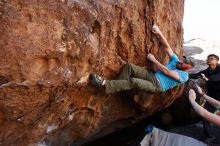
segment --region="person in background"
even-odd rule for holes
[[[193,74],[190,75],[191,78],[196,78],[200,76],[201,77],[206,80],[210,80],[208,79],[214,75],[218,74],[220,71],[220,65],[218,64],[219,60],[219,56],[215,54],[211,54],[207,56],[207,60],[206,61],[208,62],[206,62],[208,66],[208,68],[204,70],[197,73]]]
[[[206,81],[207,88],[208,92],[208,96],[209,96],[219,101],[220,101],[220,66],[218,62],[219,62],[219,56],[218,56],[215,54],[211,54],[207,56],[207,62],[208,68],[204,70],[194,74],[190,74],[189,77],[191,79],[201,78]],[[215,139],[215,137],[213,133],[212,135],[212,131],[210,128],[210,124],[208,121],[204,120],[203,121],[203,130],[205,135],[207,139]],[[210,112],[213,113],[216,111],[216,107],[207,102],[206,101],[204,108]]]

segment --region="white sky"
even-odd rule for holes
[[[220,42],[220,0],[185,0],[184,19],[183,23],[184,29],[184,41],[187,41],[194,38],[201,38],[210,41],[215,41]]]

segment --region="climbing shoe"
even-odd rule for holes
[[[106,81],[100,76],[95,74],[91,74],[91,80],[93,85],[98,86],[99,86],[99,87],[104,85],[104,81]]]

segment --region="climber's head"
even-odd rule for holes
[[[176,65],[177,69],[182,70],[184,71],[189,70],[194,66],[192,61],[191,60],[188,56],[183,56],[183,59]]]

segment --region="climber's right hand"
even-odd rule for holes
[[[153,62],[156,60],[153,54],[149,53],[147,56],[147,59]]]
[[[155,34],[160,34],[161,32],[159,28],[155,23],[152,27],[152,32]]]

